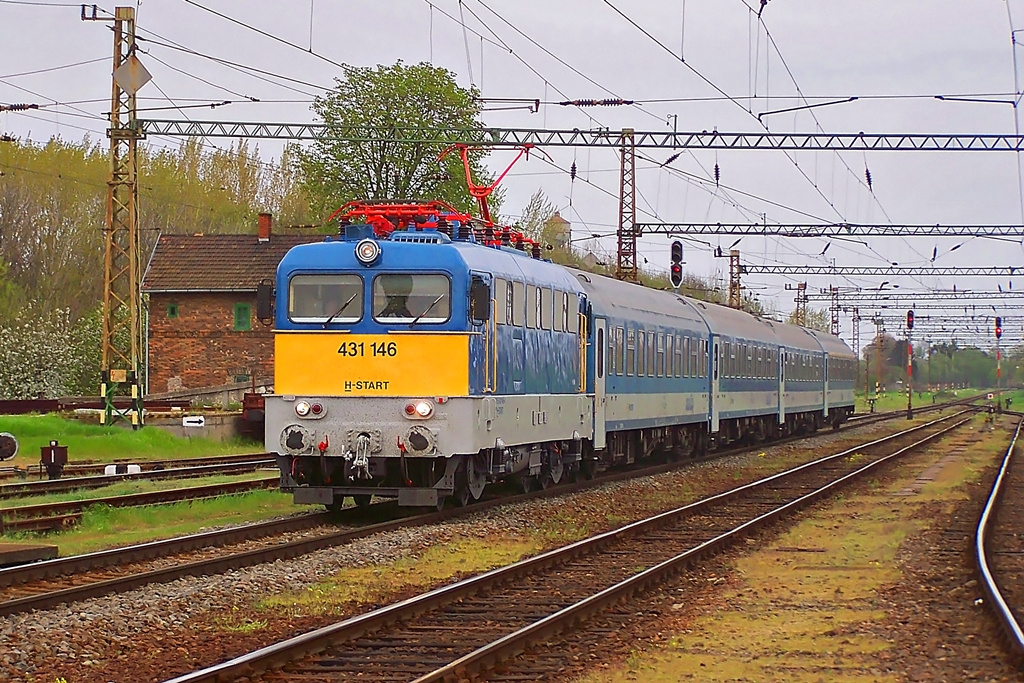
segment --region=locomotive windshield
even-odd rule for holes
[[[363,303],[363,281],[360,276],[348,274],[325,274],[323,275],[296,275],[292,277],[289,286],[288,313],[290,321],[304,323],[325,323],[329,320],[333,323],[350,323],[359,321],[362,317]]]
[[[443,323],[449,319],[451,306],[451,283],[447,276],[439,274],[402,274],[385,274],[375,277],[373,285],[373,313],[376,321],[392,323],[410,323],[414,322],[435,323]]]

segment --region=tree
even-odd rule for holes
[[[303,186],[310,199],[314,213],[324,216],[350,200],[387,200],[392,199],[443,200],[464,211],[476,211],[477,205],[467,192],[465,172],[460,156],[453,152],[438,164],[437,159],[447,146],[442,144],[406,143],[388,140],[353,143],[334,140],[318,140],[309,148],[298,153]],[[344,77],[336,80],[337,86],[324,96],[315,98],[313,109],[329,130],[336,130],[357,136],[368,128],[392,129],[398,137],[414,135],[416,130],[439,128],[469,129],[482,127],[477,90],[458,87],[453,72],[425,63],[405,66],[401,61],[391,66],[364,67],[344,66]],[[490,177],[482,164],[484,150],[474,149],[469,152],[470,168],[477,184],[490,183]]]
[[[826,332],[831,332],[831,319],[828,309],[812,309],[806,311],[806,320],[802,323],[798,321],[796,311],[790,314],[787,320],[788,324],[801,324],[805,327]]]
[[[528,237],[544,242],[545,227],[556,212],[556,207],[550,202],[542,189],[538,189],[531,197],[527,205],[523,209],[519,219],[516,223],[517,228]]]

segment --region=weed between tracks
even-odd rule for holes
[[[98,506],[87,509],[79,526],[69,531],[42,537],[24,534],[2,536],[3,540],[42,540],[59,545],[61,556],[76,554],[198,532],[209,528],[239,524],[296,514],[304,509],[293,504],[291,496],[272,490],[262,490],[210,499],[132,508],[113,508]]]
[[[860,485],[814,510],[764,548],[736,560],[734,582],[688,616],[671,615],[674,628],[652,620],[647,630],[676,632],[667,642],[642,655],[633,650],[613,672],[587,675],[578,683],[617,683],[640,680],[656,683],[686,680],[717,681],[855,682],[904,680],[903,672],[891,666],[893,642],[878,637],[874,626],[887,618],[887,604],[878,600],[879,591],[903,578],[897,558],[906,539],[943,520],[935,515],[936,504],[949,513],[965,495],[963,484],[973,481],[1004,452],[1009,437],[1002,430],[976,444],[971,440],[987,426],[980,420],[905,461],[869,485]],[[928,469],[946,454],[965,444],[966,450],[940,467]]]

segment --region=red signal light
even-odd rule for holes
[[[1001,317],[995,317],[995,335],[996,339],[1001,338],[1002,330]]]

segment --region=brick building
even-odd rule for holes
[[[273,377],[273,322],[260,322],[256,316],[256,289],[260,282],[272,283],[279,263],[289,249],[299,244],[322,240],[322,236],[273,235],[270,214],[260,214],[257,235],[247,234],[192,235],[168,234],[160,236],[143,279],[142,292],[149,297],[147,328],[148,352],[148,394],[208,387]]]

